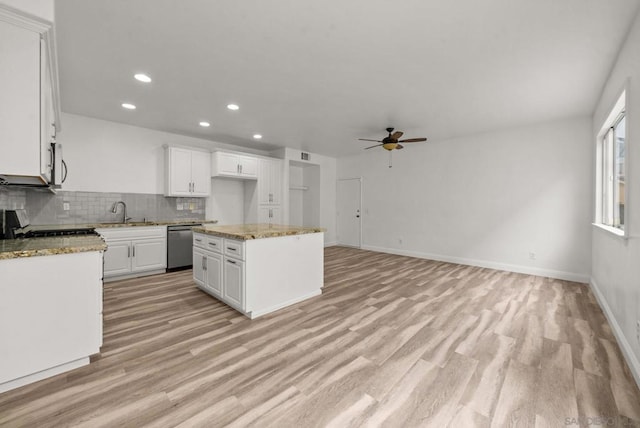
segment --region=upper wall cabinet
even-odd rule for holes
[[[214,152],[212,158],[212,177],[229,177],[247,179],[257,179],[258,171],[258,162],[256,158],[249,156],[223,152]]]
[[[0,141],[0,174],[11,176],[22,176],[37,177],[41,184],[48,184],[51,178],[52,160],[51,143],[55,141],[56,129],[59,129],[59,111],[57,69],[53,31],[53,24],[30,16],[23,15],[12,9],[8,9],[0,5],[0,56],[2,63],[0,71],[0,127],[2,134]]]
[[[210,197],[211,175],[210,169],[211,161],[211,154],[208,152],[175,147],[165,147],[165,196]]]

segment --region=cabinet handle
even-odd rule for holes
[[[127,257],[129,258],[131,257],[130,252],[131,254],[131,248],[129,245],[127,249],[128,250],[127,253]]]
[[[273,202],[273,194],[271,193],[269,193],[269,202]]]
[[[196,238],[195,241],[198,242],[202,242],[202,239],[198,238]]]
[[[239,175],[240,171],[240,164],[237,164],[237,172]]]
[[[228,259],[227,258],[227,262],[235,265],[236,263],[235,261]]]
[[[214,242],[210,242],[209,245],[213,247],[216,247],[217,245],[218,244]]]
[[[202,268],[205,272],[207,270],[206,257],[207,256],[203,256],[202,259]]]
[[[227,247],[227,250],[233,251],[237,251],[237,249],[231,247]]]
[[[241,163],[240,165],[240,172],[241,174],[243,170],[243,166]]]
[[[48,168],[52,168],[54,163],[54,155],[53,150],[51,147],[47,150],[49,151],[49,156],[50,160],[49,161]]]
[[[132,248],[132,257],[135,257],[135,245],[133,245]]]
[[[273,216],[273,212],[271,208],[269,210],[269,218],[272,218]]]

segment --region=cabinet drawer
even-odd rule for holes
[[[217,253],[222,253],[223,243],[223,239],[218,237],[207,237],[206,242],[206,249]]]
[[[224,254],[228,256],[235,257],[240,259],[244,259],[244,243],[241,241],[226,239],[224,241]]]
[[[193,236],[193,246],[195,247],[202,248],[206,248],[206,244],[207,238],[203,235],[194,233]]]

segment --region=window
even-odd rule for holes
[[[606,122],[600,134],[599,141],[599,187],[600,191],[598,197],[599,203],[596,221],[602,225],[617,229],[624,234],[625,226],[625,159],[626,149],[625,145],[626,127],[625,94],[623,93]]]

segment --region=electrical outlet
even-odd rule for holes
[[[529,259],[534,260],[536,260],[536,253],[534,252],[529,252]]]
[[[70,206],[69,202],[63,202],[63,209],[64,211],[68,211],[70,210]]]
[[[398,238],[398,244],[402,245],[403,244],[403,240],[402,238]]]

